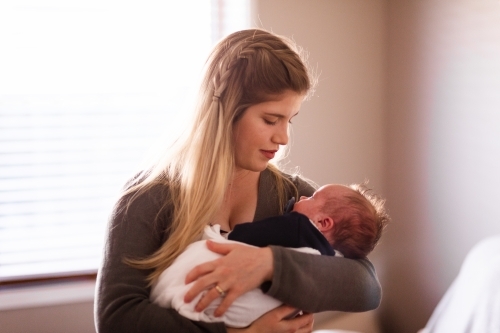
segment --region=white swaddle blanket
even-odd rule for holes
[[[237,298],[223,316],[215,318],[213,314],[221,302],[221,298],[216,299],[203,312],[196,312],[194,308],[204,293],[199,294],[191,303],[184,303],[184,296],[194,283],[185,284],[185,278],[188,272],[197,265],[220,258],[220,255],[209,250],[206,246],[206,240],[210,239],[222,243],[240,243],[225,239],[220,233],[220,225],[206,226],[202,240],[190,244],[186,249],[160,276],[152,288],[150,299],[153,303],[169,308],[174,308],[183,316],[194,321],[213,322],[224,322],[226,326],[238,328],[249,326],[252,322],[267,312],[281,305],[281,302],[265,294],[258,288],[250,291]],[[301,248],[296,250],[309,253],[319,254],[319,251],[309,248]]]

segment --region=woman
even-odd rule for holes
[[[204,290],[208,290],[197,306],[197,310],[203,309],[215,298],[224,297],[216,313],[222,314],[239,295],[260,286],[268,294],[287,304],[266,314],[244,329],[227,328],[222,325],[188,321],[171,309],[160,308],[149,301],[150,286],[158,276],[189,244],[198,239],[207,224],[216,223],[228,232],[236,224],[279,214],[291,196],[310,196],[315,189],[302,179],[284,174],[268,163],[280,147],[288,143],[288,124],[298,112],[302,102],[312,87],[311,79],[303,62],[290,41],[262,30],[252,29],[230,34],[216,46],[209,57],[191,130],[164,159],[132,182],[116,206],[110,223],[103,264],[99,272],[96,302],[96,325],[99,333],[120,332],[311,332],[313,319],[309,314],[288,320],[284,319],[295,307],[311,313],[328,310],[364,311],[376,308],[379,304],[381,291],[373,266],[367,259],[357,260],[309,255],[278,247],[248,249],[242,245],[209,243],[210,250],[225,255],[220,259],[196,267],[188,275],[187,282],[197,281],[184,299],[188,302]]]

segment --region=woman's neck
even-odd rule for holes
[[[231,181],[228,190],[229,193],[233,191],[239,191],[243,189],[257,185],[260,177],[260,172],[256,172],[247,170],[235,170]]]

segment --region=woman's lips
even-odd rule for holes
[[[274,150],[261,150],[262,154],[268,159],[270,159],[274,158],[275,154],[278,151]]]

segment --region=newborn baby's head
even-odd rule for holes
[[[310,197],[303,197],[294,205],[293,210],[308,217],[315,226],[322,232],[334,249],[340,251],[345,257],[358,258],[364,257],[371,252],[380,239],[383,230],[389,221],[389,217],[385,211],[384,205],[385,201],[377,196],[369,193],[369,189],[364,185],[357,184],[348,186],[333,184],[329,184],[320,188]]]

